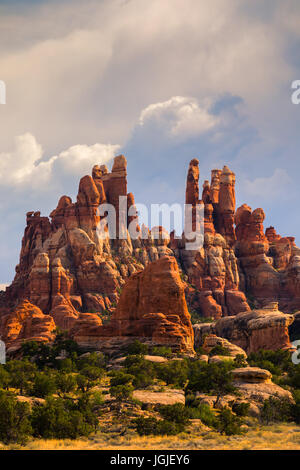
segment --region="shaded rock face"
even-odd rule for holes
[[[244,281],[244,288],[250,295],[256,299],[258,305],[262,305],[267,302],[274,301],[278,301],[281,309],[287,313],[299,308],[300,294],[300,287],[298,279],[300,279],[300,249],[295,245],[293,237],[282,237],[276,233],[274,227],[267,228],[265,234],[263,224],[265,217],[263,209],[257,209],[252,212],[251,208],[245,204],[237,210],[235,217],[237,241],[235,248],[236,254],[239,260],[240,268]]]
[[[205,335],[210,334],[214,334],[226,339],[244,350],[248,354],[259,351],[261,349],[271,350],[286,349],[291,347],[288,329],[294,320],[294,316],[285,314],[279,311],[275,302],[275,305],[266,306],[264,309],[254,310],[234,316],[221,318],[217,322],[210,324],[198,324],[194,325],[195,342],[195,347],[202,346],[205,340]]]
[[[135,339],[154,345],[164,345],[169,346],[174,350],[190,354],[194,354],[193,345],[193,333],[184,293],[184,286],[181,280],[177,263],[174,257],[164,257],[159,260],[150,263],[144,270],[133,274],[126,282],[116,309],[112,316],[110,323],[106,326],[93,327],[87,330],[85,326],[81,327],[76,323],[72,333],[76,341],[86,347],[96,347],[101,343],[106,350],[114,349],[114,344],[118,337],[119,345],[128,343],[128,338]],[[107,337],[114,337],[114,342],[107,341]]]

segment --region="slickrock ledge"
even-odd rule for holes
[[[291,347],[289,336],[288,327],[293,323],[294,319],[293,315],[288,315],[279,311],[276,305],[272,307],[267,307],[263,309],[254,310],[234,316],[221,318],[217,322],[209,324],[194,324],[195,344],[196,348],[202,345],[206,334],[214,334],[224,338],[243,349],[248,354],[259,351],[261,349],[273,350],[282,349],[287,349]]]

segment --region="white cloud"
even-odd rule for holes
[[[292,181],[287,171],[283,169],[278,168],[274,170],[273,175],[266,177],[259,177],[251,181],[251,180],[246,179],[243,184],[243,192],[249,197],[257,199],[261,201],[261,203],[268,201],[272,201],[282,197],[285,194],[290,192],[287,189]]]
[[[96,163],[101,164],[106,164],[114,157],[119,148],[119,145],[103,144],[97,143],[91,146],[85,145],[75,145],[50,158],[42,162],[43,152],[41,145],[37,143],[36,139],[30,132],[15,138],[15,148],[10,152],[0,153],[0,183],[2,187],[12,186],[14,189],[28,187],[43,190],[46,184],[54,183],[57,178],[76,176],[80,177],[87,173],[90,174],[92,166]]]
[[[209,112],[210,103],[207,99],[201,106],[196,99],[191,97],[175,96],[166,101],[151,104],[144,109],[140,114],[139,123],[140,126],[151,125],[152,123],[162,129],[167,135],[181,139],[197,136],[210,130],[216,126],[219,122],[218,118]]]
[[[6,288],[6,286],[7,288],[9,284],[0,284],[0,291],[4,291]]]
[[[195,0],[133,0],[129,2],[118,0],[92,0],[67,2],[62,0],[53,7],[49,1],[41,8],[36,5],[26,14],[19,13],[9,16],[3,12],[0,19],[0,63],[1,77],[7,84],[7,105],[0,110],[0,128],[6,130],[2,135],[2,144],[7,146],[14,136],[23,134],[27,129],[42,142],[47,152],[56,153],[59,146],[68,147],[76,140],[80,142],[110,141],[125,143],[141,109],[151,103],[161,103],[171,96],[195,96],[201,99],[208,95],[227,92],[241,97],[247,105],[252,122],[270,129],[271,122],[277,117],[273,107],[280,107],[279,98],[290,77],[295,75],[292,66],[285,60],[284,53],[291,30],[296,35],[299,22],[299,10],[286,9],[284,13],[275,5],[269,9],[279,10],[280,15],[269,15],[274,20],[266,22],[258,16],[248,17],[241,7],[244,2],[227,0],[212,0],[206,3]],[[185,115],[184,121],[190,130],[192,126]],[[198,116],[198,127],[203,116]]]

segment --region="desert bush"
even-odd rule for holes
[[[234,366],[237,368],[247,367],[248,365],[246,358],[242,354],[238,354],[234,359]]]
[[[23,444],[27,441],[28,437],[32,432],[31,424],[29,419],[30,415],[30,409],[29,404],[18,401],[11,393],[1,391],[0,394],[0,440],[5,444],[16,443]]]
[[[36,365],[30,362],[30,361],[26,359],[24,360],[12,360],[7,363],[5,367],[10,377],[10,386],[19,389],[21,395],[23,395],[24,390],[30,388],[31,384],[34,379],[37,369]]]
[[[216,345],[210,350],[209,355],[211,357],[216,355],[221,356],[230,356],[230,354],[229,350],[225,347],[221,345]]]
[[[166,363],[158,363],[154,365],[155,370],[155,374],[157,378],[167,383],[167,385],[172,385],[176,387],[182,388],[186,386],[188,378],[188,373],[189,371],[187,363],[184,359],[183,361],[170,361]]]
[[[149,435],[176,435],[182,431],[182,427],[176,423],[164,420],[160,420],[153,417],[146,418],[140,417],[135,420],[136,430],[140,436]]]
[[[111,374],[111,380],[110,382],[111,386],[123,385],[128,383],[132,383],[134,376],[130,374],[126,373],[122,371],[113,371]]]
[[[295,389],[300,389],[300,370],[299,366],[295,365],[289,369],[288,375],[289,376],[285,377],[285,383],[286,383]]]
[[[67,357],[63,359],[56,360],[56,367],[57,369],[66,373],[70,373],[76,370],[76,365],[74,361],[70,358]]]
[[[56,385],[57,391],[60,397],[64,397],[68,394],[75,391],[77,387],[77,381],[75,376],[71,374],[67,374],[63,372],[59,372],[56,376]]]
[[[152,355],[157,356],[163,356],[161,357],[171,358],[173,355],[172,350],[170,347],[162,346],[160,347],[153,347],[151,353]]]
[[[104,369],[106,364],[106,360],[104,354],[97,352],[93,352],[88,355],[83,357],[79,357],[76,362],[77,368],[79,371],[85,367],[88,366],[98,367],[99,368]]]
[[[192,391],[199,391],[205,393],[217,395],[215,406],[217,405],[221,396],[230,393],[234,393],[236,390],[232,381],[232,377],[230,372],[234,366],[233,362],[212,363],[210,364],[204,363],[200,361],[196,361],[190,365],[189,382],[188,389]]]
[[[0,365],[0,388],[3,389],[8,389],[10,382],[10,378],[9,374],[5,368],[3,367],[5,366]]]
[[[294,368],[291,359],[291,355],[289,351],[283,350],[272,351],[270,350],[261,350],[255,353],[251,353],[248,357],[248,362],[250,366],[258,367],[269,370],[273,375],[279,376],[283,372],[288,371]]]
[[[132,383],[135,388],[145,388],[153,383],[155,376],[155,372],[153,364],[149,361],[147,361],[140,355],[133,355],[127,357],[124,363],[126,373],[130,374],[134,377]]]
[[[127,354],[130,355],[136,355],[140,354],[144,355],[147,354],[148,350],[148,346],[145,344],[137,340],[136,340],[128,346],[127,350]]]
[[[292,420],[292,407],[291,403],[288,399],[284,398],[279,398],[271,397],[264,401],[260,416],[261,421],[265,424],[276,422],[287,422]]]
[[[133,384],[129,383],[125,383],[127,384],[123,384],[112,386],[110,387],[109,392],[111,396],[115,398],[118,402],[124,401],[130,399],[134,390]]]
[[[32,396],[43,398],[54,393],[56,390],[56,383],[55,379],[52,374],[49,373],[39,372],[37,374],[36,372],[32,385],[28,391],[28,393]]]
[[[83,393],[87,392],[93,386],[94,382],[91,382],[86,376],[79,374],[78,373],[75,377],[78,389]]]
[[[216,416],[214,412],[211,407],[207,404],[203,403],[201,403],[196,407],[191,407],[187,408],[189,414],[189,418],[192,419],[200,419],[204,425],[205,425],[209,427],[215,427],[216,425]]]
[[[170,421],[178,424],[184,426],[188,424],[189,420],[189,413],[185,406],[184,405],[180,403],[175,403],[177,404],[167,405],[160,405],[158,409],[158,410],[160,414],[166,421]]]
[[[241,417],[245,417],[248,415],[250,406],[250,403],[246,402],[242,402],[240,403],[233,403],[232,407],[232,411],[238,416]]]
[[[295,422],[295,423],[299,425],[300,423],[300,403],[299,401],[294,404],[291,405],[291,420]]]
[[[81,375],[85,376],[86,377],[91,381],[97,382],[100,379],[105,375],[105,370],[99,367],[90,365],[85,365],[80,371]]]
[[[46,439],[52,438],[61,439],[74,439],[81,436],[87,436],[97,429],[97,424],[98,420],[92,412],[88,413],[86,409],[82,413],[79,409],[78,406],[68,400],[49,398],[44,405],[40,405],[33,408],[31,420],[34,436]]]
[[[237,434],[241,434],[244,432],[242,428],[243,422],[240,417],[236,416],[231,410],[227,408],[222,408],[218,414],[215,426],[216,430],[222,434],[228,435],[228,436]]]

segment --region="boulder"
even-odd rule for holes
[[[287,349],[291,347],[288,328],[294,322],[294,317],[283,313],[279,311],[277,303],[267,304],[263,309],[254,310],[229,317],[223,317],[214,323],[206,324],[198,324],[194,325],[195,343],[195,348],[202,346],[205,334],[214,334],[227,340],[243,349],[248,354],[264,349],[270,350]]]

